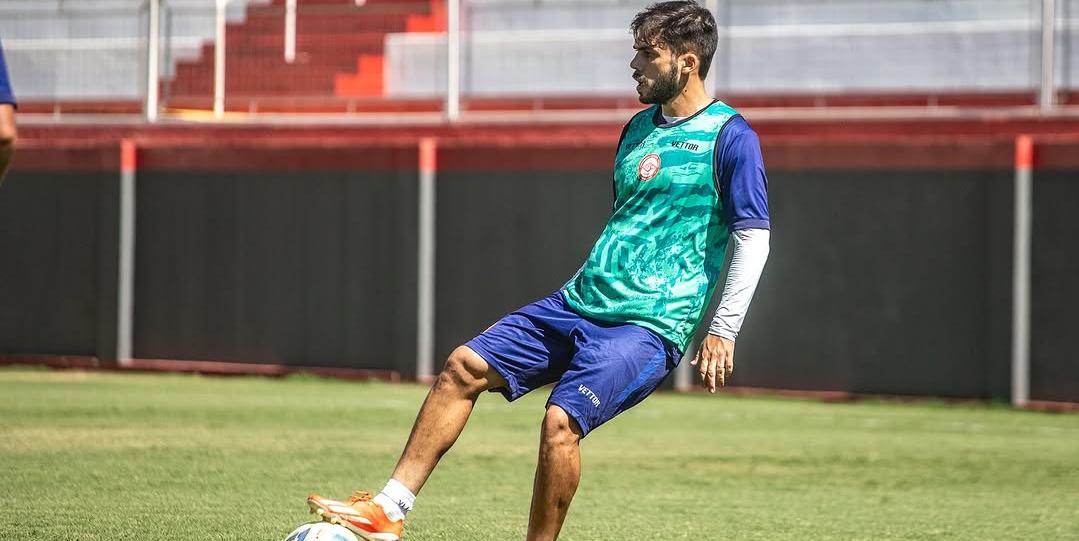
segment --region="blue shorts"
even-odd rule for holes
[[[677,365],[681,358],[679,349],[649,329],[633,324],[605,322],[585,317],[572,310],[560,291],[512,312],[466,344],[506,379],[508,386],[491,390],[501,392],[510,402],[544,385],[556,383],[547,403],[559,406],[575,419],[584,434],[640,402],[655,390]]]

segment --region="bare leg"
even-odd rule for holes
[[[580,480],[580,461],[579,442],[583,434],[577,423],[558,405],[550,405],[542,424],[540,448],[527,536],[527,541],[552,541],[557,538]]]
[[[393,474],[393,478],[417,494],[441,458],[452,446],[463,430],[478,397],[485,390],[506,385],[506,381],[477,354],[465,345],[454,350],[449,357],[443,370],[437,378],[420,410],[407,443]]]

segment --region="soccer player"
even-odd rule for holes
[[[13,154],[16,136],[15,119],[15,99],[8,80],[2,46],[0,46],[0,186],[2,184]]]
[[[392,477],[376,497],[361,491],[343,503],[312,494],[307,505],[324,520],[342,524],[367,540],[398,540],[417,493],[463,429],[481,392],[498,391],[511,401],[543,385],[554,383],[541,426],[540,447],[527,533],[528,541],[553,540],[558,536],[580,478],[580,440],[607,421],[647,398],[676,367],[696,328],[721,275],[726,247],[733,237],[734,252],[720,306],[693,361],[705,386],[713,393],[733,373],[736,338],[768,254],[769,228],[765,175],[756,134],[734,109],[710,97],[703,83],[717,44],[716,24],[710,12],[691,0],[656,3],[638,14],[631,23],[636,53],[630,64],[641,102],[654,105],[633,116],[622,132],[615,157],[613,213],[582,268],[558,291],[507,315],[490,328],[452,352],[422,406]]]

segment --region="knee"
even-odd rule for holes
[[[436,382],[436,386],[461,392],[466,395],[475,396],[485,390],[486,380],[485,376],[487,369],[486,363],[468,348],[462,346],[455,349],[448,358]]]
[[[547,448],[574,445],[578,444],[582,436],[582,432],[577,422],[567,414],[565,410],[556,405],[551,405],[547,409],[543,422],[541,434],[541,444]]]

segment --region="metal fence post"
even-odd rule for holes
[[[712,60],[711,66],[705,80],[705,89],[709,96],[715,97],[717,91],[716,86],[716,64],[715,59],[716,55],[714,53]],[[718,0],[706,0],[706,7],[712,14],[716,21],[717,35],[719,31]],[[718,34],[717,36],[717,49],[718,47]]]
[[[1041,41],[1041,76],[1039,102],[1040,109],[1044,114],[1052,111],[1055,105],[1055,44],[1056,35],[1055,28],[1056,14],[1056,0],[1042,0]]]
[[[119,216],[118,282],[117,293],[117,331],[116,358],[119,366],[129,366],[133,355],[133,304],[135,229],[135,206],[136,146],[134,140],[124,138],[121,142],[121,174]]]
[[[1023,134],[1016,139],[1015,148],[1014,221],[1012,344],[1012,366],[1011,397],[1012,405],[1023,406],[1029,401],[1031,276],[1032,208],[1033,144],[1031,136]]]
[[[161,0],[149,0],[149,24],[147,40],[147,80],[146,95],[144,105],[144,116],[147,122],[156,122],[158,115],[159,104],[160,46],[161,12]]]
[[[712,65],[717,67],[716,76],[717,93],[722,93],[727,91],[732,87],[731,82],[732,78],[731,73],[732,62],[731,57],[731,48],[732,40],[731,36],[732,18],[731,0],[722,0],[718,7],[717,22],[717,53]]]
[[[296,36],[297,0],[286,0],[285,23],[284,46],[284,58],[285,62],[290,64],[294,62],[296,51]]]
[[[460,23],[459,19],[460,13],[460,0],[447,0],[447,83],[445,107],[446,118],[451,122],[456,122],[460,115]]]
[[[694,386],[694,368],[690,364],[696,354],[699,344],[695,341],[691,341],[683,355],[678,365],[675,370],[673,382],[674,390],[683,392],[693,390]]]
[[[219,119],[223,117],[224,110],[226,43],[226,7],[229,0],[216,0],[216,23],[215,46],[213,110],[215,118]]]
[[[434,375],[435,280],[436,230],[436,188],[435,183],[437,172],[437,142],[435,138],[428,137],[420,140],[419,146],[418,235],[418,292],[416,349],[416,378],[421,381]]]

